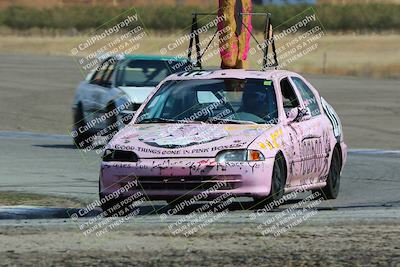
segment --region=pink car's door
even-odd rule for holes
[[[288,164],[287,168],[288,172],[287,177],[287,186],[292,187],[300,185],[302,177],[302,158],[300,153],[301,149],[300,145],[303,134],[303,129],[300,122],[296,121],[289,121],[288,119],[290,111],[294,109],[301,109],[300,98],[299,94],[295,91],[288,77],[285,77],[279,80],[279,87],[281,100],[279,104],[283,106],[284,113],[282,118],[285,122],[282,127],[283,136],[285,137],[284,144],[283,148],[287,157]]]
[[[302,77],[292,76],[290,79],[295,89],[295,91],[299,93],[301,97],[300,103],[302,107],[308,109],[310,116],[306,119],[299,122],[302,133],[300,144],[301,164],[301,177],[299,181],[300,185],[305,185],[317,183],[324,174],[327,173],[328,164],[327,159],[327,155],[329,155],[330,147],[328,132],[324,127],[327,125],[324,121],[319,101],[319,97],[316,92],[313,92]]]

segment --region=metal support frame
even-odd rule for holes
[[[254,35],[242,21],[242,24],[251,35],[259,47],[263,48],[263,63],[262,70],[266,70],[268,68],[274,67],[274,68],[278,67],[278,63],[276,51],[275,44],[274,36],[272,28],[271,13],[240,13],[241,16],[251,15],[254,16],[265,16],[266,18],[264,28],[264,40],[262,44],[260,44]],[[196,58],[197,58],[195,67],[202,68],[202,57],[205,53],[218,32],[218,30],[215,32],[212,38],[203,51],[201,53],[199,34],[197,33],[198,27],[198,22],[197,20],[198,16],[218,16],[218,13],[211,13],[197,12],[192,14],[192,24],[190,38],[188,53],[188,58],[191,59],[193,46],[194,44],[196,48]],[[268,54],[270,45],[272,50],[273,56],[273,61],[269,63]]]

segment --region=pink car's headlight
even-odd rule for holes
[[[264,156],[261,152],[257,150],[238,149],[236,150],[224,150],[219,152],[216,157],[216,161],[220,163],[230,161],[261,161],[266,160]]]

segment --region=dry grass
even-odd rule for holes
[[[380,77],[391,77],[395,78],[400,77],[400,54],[398,50],[400,41],[400,36],[395,34],[381,35],[339,35],[329,34],[322,37],[318,42],[318,48],[314,51],[302,57],[287,67],[288,69],[305,73],[363,76]],[[81,42],[86,40],[87,36],[77,36],[73,37],[63,36],[54,37],[4,35],[0,37],[0,53],[15,53],[63,55],[69,55],[72,48]],[[138,43],[140,46],[134,53],[155,54],[160,54],[160,49],[175,41],[178,35],[176,34],[171,35],[150,33]],[[185,43],[178,48],[172,51],[167,52],[171,55],[182,54],[184,55],[188,45]],[[214,67],[219,65],[219,56],[217,55],[208,60],[205,65]],[[259,68],[255,63],[260,57],[260,53],[250,57],[252,64],[251,68]],[[288,40],[280,40],[281,44]]]
[[[398,50],[400,39],[400,35],[327,35],[321,39],[321,42],[317,50],[303,58],[294,64],[294,68],[304,72],[313,73],[323,73],[339,75],[365,76],[380,77],[400,77],[400,54]],[[324,58],[326,55],[325,68],[324,65]]]

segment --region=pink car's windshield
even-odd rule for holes
[[[276,97],[272,81],[260,79],[216,79],[200,80],[176,80],[168,81],[163,85],[146,105],[135,123],[184,122],[198,121],[210,123],[275,123],[277,119],[277,108]]]

